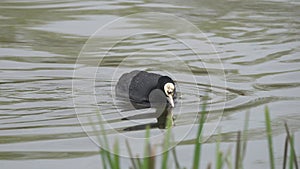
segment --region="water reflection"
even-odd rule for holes
[[[0,155],[2,160],[39,159],[52,159],[61,152],[48,152],[61,150],[67,153],[64,157],[76,158],[80,159],[73,168],[85,157],[93,154],[89,150],[98,151],[89,141],[82,143],[82,139],[87,138],[76,118],[72,101],[72,77],[74,64],[80,50],[90,35],[101,26],[113,19],[134,13],[143,12],[164,12],[172,14],[188,19],[207,35],[217,48],[218,53],[222,60],[225,69],[226,79],[215,74],[214,78],[221,82],[227,81],[226,89],[218,84],[209,84],[205,78],[207,73],[197,58],[192,57],[191,52],[165,37],[152,35],[145,38],[134,38],[126,40],[114,49],[111,54],[114,58],[108,58],[102,63],[107,67],[107,72],[128,54],[143,45],[151,44],[164,48],[168,48],[187,63],[199,83],[195,86],[191,85],[192,81],[186,78],[189,74],[183,71],[177,73],[178,81],[184,90],[182,100],[186,103],[183,108],[188,111],[175,123],[179,127],[188,126],[195,111],[188,107],[194,104],[199,95],[192,94],[195,88],[200,90],[201,96],[209,91],[213,106],[212,113],[220,109],[222,104],[226,103],[224,116],[221,124],[224,141],[232,141],[235,137],[233,133],[243,127],[244,112],[250,109],[250,138],[255,140],[264,138],[261,131],[264,126],[262,113],[264,104],[269,104],[273,118],[275,134],[283,134],[284,130],[281,124],[284,119],[291,124],[291,129],[297,133],[300,127],[298,111],[299,107],[299,44],[299,3],[290,1],[223,1],[205,2],[192,0],[183,2],[179,1],[149,1],[143,2],[131,1],[119,2],[103,1],[99,2],[89,1],[84,2],[78,1],[0,1],[0,8],[0,78],[0,121],[1,125],[0,144]],[[149,50],[129,62],[123,63],[129,69],[136,67],[137,59],[154,57],[162,53],[154,50]],[[117,130],[126,126],[120,126],[120,120],[116,120],[115,112],[107,107],[108,123],[115,125]],[[215,66],[215,57],[204,61],[212,72],[217,72],[223,68]],[[146,23],[141,20],[133,20],[124,25],[135,24],[136,29],[145,29]],[[193,138],[186,138],[182,144],[193,144]],[[112,82],[104,82],[100,80],[99,84],[109,88]],[[151,26],[158,29],[163,27],[165,23]],[[55,163],[59,160],[41,162],[42,164]],[[78,147],[82,147],[84,153],[76,153]],[[194,35],[183,35],[193,41]],[[173,62],[173,66],[180,67],[180,63]],[[164,61],[171,58],[157,57]],[[219,95],[226,92],[226,98]],[[147,66],[149,59],[142,63]],[[114,35],[107,35],[109,40]],[[158,64],[151,62],[153,67]],[[101,105],[106,102],[99,100]],[[180,26],[176,25],[173,31]],[[208,56],[206,52],[202,55]]]

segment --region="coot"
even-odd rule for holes
[[[171,110],[175,105],[173,100],[176,99],[176,90],[174,81],[169,77],[154,73],[150,73],[145,71],[136,70],[129,73],[126,73],[122,75],[117,83],[115,90],[116,94],[116,97],[124,99],[132,104],[135,109],[150,108],[155,108],[156,110],[155,115],[157,119],[157,127],[164,128],[166,124],[166,118],[169,113],[172,113]],[[130,119],[128,118],[123,118],[123,120]]]

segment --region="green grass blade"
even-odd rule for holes
[[[149,169],[155,169],[155,158],[156,160],[155,152],[153,148],[151,148],[151,157],[149,157]]]
[[[288,139],[289,141],[288,136],[286,136],[284,147],[283,163],[283,169],[287,168],[286,167],[287,156],[288,148]]]
[[[289,165],[289,169],[293,169],[294,160],[295,156],[294,158],[294,154],[292,150],[292,149],[294,142],[293,136],[290,136],[290,152]]]
[[[145,143],[144,155],[143,164],[143,169],[149,169],[150,166],[149,161],[150,157],[150,153],[151,149],[149,140],[150,136],[150,127],[149,124],[146,128]]]
[[[104,149],[105,156],[107,160],[110,167],[111,168],[115,168],[115,166],[111,156],[111,153],[105,150]]]
[[[138,165],[138,167],[139,169],[143,169],[141,160],[140,160],[139,156],[136,157],[136,161]]]
[[[100,144],[101,146],[103,142],[100,136],[96,133],[97,131],[96,127],[92,124],[94,123],[91,117],[89,115],[88,117],[88,121],[91,125],[92,129],[96,136],[97,140]]]
[[[241,162],[240,164],[241,160],[240,153],[241,152],[240,148],[241,138],[240,140],[241,134],[240,130],[237,134],[237,140],[236,149],[236,153],[235,157],[236,155],[235,162],[235,169],[237,169],[241,168],[240,165],[241,167]]]
[[[106,151],[106,150],[102,148],[100,151],[100,153],[103,165],[103,168],[106,169],[107,165],[107,160],[108,162],[110,165],[110,166],[114,166],[113,165],[111,158],[110,153]],[[99,135],[97,133],[96,136],[96,137],[98,141],[101,144],[99,145],[103,145],[103,141]],[[96,134],[97,130],[95,126],[93,125],[91,125],[92,129]],[[91,124],[93,124],[93,121],[89,115],[88,120]],[[103,138],[106,138],[106,135],[104,131],[102,130],[104,132],[103,136],[104,134]],[[99,121],[99,117],[97,113],[97,115]]]
[[[164,169],[168,169],[167,165],[168,163],[169,151],[168,151],[170,144],[171,133],[172,117],[171,115],[168,115],[167,120],[167,128],[166,135],[164,139],[163,150],[164,151],[162,159],[162,164],[161,168]]]
[[[100,123],[100,128],[103,133],[103,141],[99,142],[102,143],[100,144],[104,146],[104,150],[103,148],[105,156],[106,157],[111,168],[115,168],[114,163],[112,159],[111,154],[111,153],[107,151],[105,151],[109,149],[109,146],[106,133],[104,127],[102,123],[102,119],[99,113],[95,114],[97,115],[98,120]],[[98,134],[97,137],[99,137]],[[99,140],[101,140],[100,138]]]
[[[130,146],[128,140],[125,140],[126,145],[130,158],[130,160],[132,164],[133,169],[137,169],[137,165],[134,159],[135,159],[133,156]]]
[[[167,166],[168,154],[170,152],[166,151],[163,153],[162,163],[162,167],[161,168],[163,169],[167,169]]]
[[[203,107],[202,105],[201,118],[199,123],[199,127],[198,128],[196,140],[194,154],[193,165],[193,169],[198,169],[200,164],[201,151],[202,139],[202,131],[206,118],[206,102],[207,98],[205,96],[204,100]]]
[[[114,165],[115,169],[120,169],[120,165],[119,152],[119,145],[118,140],[116,140],[114,146]]]
[[[220,150],[217,155],[217,158],[216,169],[222,169],[223,165],[223,154]]]
[[[106,159],[105,158],[105,154],[103,150],[104,149],[100,149],[100,154],[102,162],[103,169],[107,169]]]
[[[265,116],[266,128],[268,143],[269,151],[270,167],[271,169],[275,169],[274,156],[273,150],[272,135],[271,121],[270,119],[269,110],[267,106],[265,108]]]
[[[223,155],[220,149],[220,146],[221,138],[219,133],[216,147],[216,169],[221,169],[223,165],[223,157],[222,157]]]
[[[293,138],[291,137],[294,137],[290,135],[288,126],[286,122],[285,123],[285,127],[288,139],[289,139],[290,146],[290,150],[293,155],[294,158],[293,159],[295,166],[296,169],[299,169],[297,160],[297,156],[294,148]]]
[[[150,157],[144,157],[143,159],[142,168],[145,169],[149,169],[150,167],[150,162],[149,161]]]
[[[240,164],[242,165],[246,152],[247,145],[248,135],[249,119],[250,117],[250,113],[251,112],[247,111],[245,116],[243,134],[242,132],[243,137],[242,141],[241,158],[240,158],[241,160]]]
[[[103,133],[103,138],[104,142],[103,142],[106,149],[109,149],[109,145],[108,142],[107,137],[104,126],[103,127],[102,120],[103,122],[101,115],[100,117],[100,113],[95,114],[97,115],[98,120],[100,123],[100,128]]]
[[[178,158],[177,159],[176,146],[174,146],[171,151],[172,151],[173,158],[175,163],[176,169],[181,169]],[[171,138],[173,139],[170,141],[174,142],[175,142],[175,141],[173,134]]]
[[[231,153],[231,149],[228,149],[226,155],[225,156],[225,160],[224,158],[226,165],[227,163],[227,168],[230,169],[232,169],[233,168],[232,163]]]
[[[176,169],[180,169],[181,168],[177,157],[176,151],[175,147],[176,148],[175,146],[173,149],[172,147],[172,152],[175,163]]]

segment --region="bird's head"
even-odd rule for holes
[[[174,107],[174,99],[175,85],[172,83],[166,83],[164,86],[164,91],[167,97],[167,99],[172,107]]]
[[[162,76],[159,80],[159,88],[164,91],[165,96],[166,94],[167,99],[171,106],[172,107],[176,106],[174,104],[175,87],[175,83],[174,82],[170,77],[166,76]]]

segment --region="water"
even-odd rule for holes
[[[174,129],[179,136],[183,135],[177,148],[179,160],[188,168],[191,161],[192,144],[197,126],[191,125],[195,120],[204,94],[209,93],[209,107],[214,112],[224,111],[219,127],[224,151],[233,146],[237,131],[243,129],[245,112],[250,111],[249,128],[249,142],[245,164],[246,168],[267,168],[269,164],[265,136],[263,131],[265,126],[263,110],[266,104],[270,108],[274,133],[274,139],[276,166],[281,167],[285,133],[282,122],[287,121],[291,129],[299,139],[299,101],[300,85],[299,30],[300,24],[299,1],[224,1],[210,2],[188,1],[183,2],[137,1],[85,1],[0,1],[0,26],[0,78],[0,160],[1,168],[76,168],[102,168],[97,146],[89,139],[83,129],[91,131],[91,125],[84,118],[88,116],[95,117],[96,108],[100,109],[108,123],[107,131],[113,138],[115,130],[133,138],[144,137],[145,131],[125,132],[121,129],[133,125],[128,122],[120,121],[120,116],[131,115],[130,111],[120,115],[112,106],[113,87],[122,73],[137,69],[141,69],[170,75],[177,81],[180,93],[179,106],[173,111],[177,117]],[[72,82],[80,82],[81,78],[73,78],[74,65],[81,49],[90,36],[100,27],[118,18],[140,12],[157,12],[166,13],[188,20],[204,33],[199,35],[187,24],[183,25],[173,20],[159,24],[149,24],[146,17],[125,18],[120,25],[108,30],[105,39],[95,39],[93,45],[104,45],[94,53],[88,53],[88,61],[77,65],[76,70],[96,71],[95,76],[90,74],[82,80],[87,83],[96,76],[95,84],[96,102],[85,102],[78,106],[80,120],[86,122],[82,129],[74,109],[73,98],[88,95],[91,90],[82,90],[88,93],[72,94]],[[99,56],[109,44],[113,43],[117,35],[124,34],[124,29],[134,32],[151,32],[130,37],[116,44],[99,66]],[[215,136],[204,145],[203,168],[209,161],[214,161],[215,149]],[[160,31],[180,37],[197,50],[198,56],[176,40],[164,35],[153,33],[153,30]],[[130,164],[128,159],[122,158],[122,164],[126,169]],[[219,116],[212,116],[208,124],[214,125]],[[151,134],[160,136],[162,132],[154,128]],[[153,118],[135,122],[138,123],[153,122]],[[298,155],[300,149],[298,144],[296,148]],[[214,131],[213,135],[217,135],[219,131]],[[216,51],[210,46],[212,43]],[[139,151],[138,147],[132,150]]]

